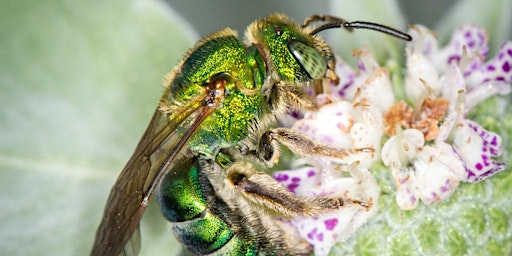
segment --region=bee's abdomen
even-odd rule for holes
[[[241,236],[240,229],[235,223],[236,216],[232,216],[231,210],[220,198],[216,197],[213,187],[199,165],[197,158],[193,157],[178,164],[169,171],[160,185],[159,194],[159,201],[164,217],[172,223],[175,235],[180,242],[195,255],[215,254],[220,255],[257,255],[259,250],[259,242],[255,239],[251,239],[244,235]]]

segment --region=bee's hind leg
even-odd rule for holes
[[[312,216],[338,209],[346,204],[357,204],[369,209],[371,207],[371,203],[340,197],[298,197],[269,175],[256,169],[251,162],[238,161],[230,165],[227,171],[227,185],[240,194],[249,204],[274,216],[289,218],[297,215],[304,216]]]

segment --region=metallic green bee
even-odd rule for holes
[[[226,28],[203,39],[190,50],[183,60],[167,77],[166,87],[160,103],[146,131],[111,191],[91,255],[119,255],[139,227],[139,221],[154,191],[159,189],[159,200],[163,214],[172,224],[177,239],[192,253],[198,255],[310,255],[310,246],[276,221],[276,217],[287,218],[299,215],[311,216],[337,209],[347,203],[355,203],[368,208],[367,203],[345,198],[298,198],[261,169],[272,167],[278,161],[280,144],[301,155],[318,155],[341,158],[354,153],[373,153],[372,148],[338,149],[317,144],[298,132],[285,128],[276,127],[276,118],[285,114],[289,109],[312,110],[316,108],[315,102],[305,93],[303,86],[322,82],[326,79],[336,81],[334,54],[329,46],[315,34],[328,28],[367,28],[381,31],[406,40],[412,40],[409,35],[391,28],[367,22],[348,22],[333,16],[312,16],[301,26],[282,14],[275,14],[251,24],[247,29],[245,43],[239,39],[234,31]]]

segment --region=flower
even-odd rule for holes
[[[384,165],[391,167],[397,186],[397,202],[402,209],[411,209],[417,207],[417,198],[421,198],[424,203],[431,204],[447,199],[457,187],[460,181],[477,182],[505,169],[504,163],[492,159],[500,156],[503,147],[500,135],[484,130],[478,123],[465,119],[465,113],[470,110],[467,106],[474,106],[492,95],[509,93],[512,80],[512,73],[508,67],[512,61],[512,42],[505,42],[496,57],[485,63],[481,60],[488,54],[487,34],[481,27],[470,25],[456,29],[449,44],[440,50],[430,31],[423,27],[416,26],[411,29],[411,33],[415,39],[407,46],[407,76],[405,82],[408,100],[415,103],[413,108],[407,106],[402,101],[397,104],[399,111],[394,107],[390,108],[385,118],[389,126],[397,126],[396,131],[402,126],[422,134],[429,145],[411,144],[405,132],[393,136],[386,142],[382,153]],[[392,157],[403,152],[406,147],[412,153],[405,162],[402,157]],[[487,93],[478,97],[473,96],[475,91],[479,92],[487,88]],[[503,67],[498,71],[496,70],[495,66]]]
[[[344,159],[344,165],[340,166],[335,160],[320,159],[316,157],[298,160],[298,169],[275,172],[274,177],[299,196],[340,195],[350,199],[377,202],[380,191],[378,183],[372,176],[372,166],[383,164],[394,178],[396,189],[396,202],[401,209],[408,210],[416,208],[420,200],[428,206],[446,200],[452,196],[461,182],[479,182],[505,169],[505,164],[495,159],[501,156],[504,147],[500,135],[485,129],[476,122],[467,118],[467,113],[480,103],[497,94],[504,95],[509,93],[512,81],[512,42],[508,41],[503,44],[496,57],[484,62],[488,54],[487,33],[480,26],[466,25],[456,29],[449,44],[440,49],[433,32],[420,25],[411,27],[410,32],[414,39],[405,49],[407,58],[404,84],[406,97],[402,99],[393,92],[394,86],[387,69],[378,66],[367,49],[355,51],[358,58],[357,72],[339,58],[336,71],[340,79],[339,85],[330,85],[328,94],[317,96],[317,101],[323,104],[319,111],[306,113],[292,124],[291,128],[300,131],[319,143],[341,148],[371,147],[375,149],[374,158],[352,156],[358,160]],[[339,211],[318,216],[314,218],[297,217],[291,221],[302,237],[312,245],[316,255],[326,255],[335,243],[350,236],[377,212],[377,204],[373,204],[368,211],[354,203]],[[352,175],[341,175],[342,170],[347,171]],[[303,167],[304,162],[315,167]]]

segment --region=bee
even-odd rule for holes
[[[408,35],[390,27],[368,22],[348,22],[338,17],[323,15],[310,16],[301,26],[282,14],[275,14],[254,22],[247,28],[244,41],[240,40],[235,32],[228,28],[212,34],[198,42],[166,77],[164,93],[148,127],[113,187],[107,202],[101,224],[98,228],[91,255],[119,255],[139,228],[139,222],[154,192],[159,191],[158,199],[164,217],[172,223],[172,229],[176,237],[194,255],[310,255],[311,247],[276,219],[297,216],[312,216],[338,209],[346,204],[358,204],[362,207],[371,207],[371,203],[340,197],[297,197],[264,171],[277,163],[282,145],[298,155],[317,155],[343,159],[352,154],[373,154],[373,148],[340,149],[318,144],[299,132],[278,126],[276,119],[291,110],[315,110],[318,106],[304,90],[304,86],[321,84],[324,80],[339,81],[334,71],[335,59],[332,49],[316,34],[326,29],[343,28],[350,31],[355,28],[373,29],[406,40],[413,39]]]

